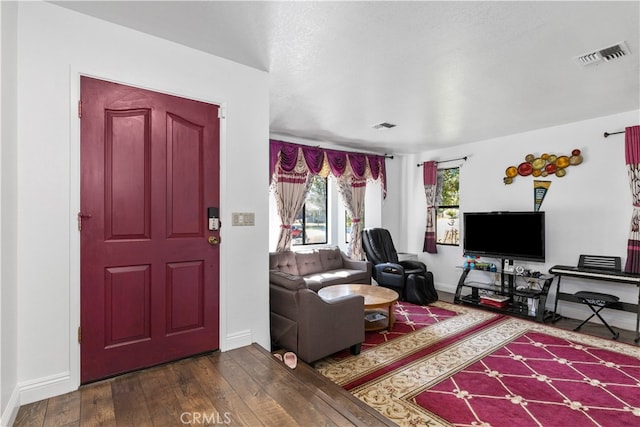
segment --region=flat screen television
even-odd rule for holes
[[[544,212],[474,212],[464,213],[463,220],[463,243],[465,256],[481,256],[505,259],[522,260],[541,262],[545,262],[545,217]]]

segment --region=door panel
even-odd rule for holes
[[[204,306],[204,288],[203,277],[204,265],[200,260],[195,262],[174,263],[168,264],[167,297],[167,334],[178,333],[190,330],[204,327],[204,314],[202,310]],[[192,309],[195,306],[197,310]]]
[[[219,207],[219,128],[217,106],[196,101],[89,78],[81,77],[82,114],[81,123],[81,317],[81,379],[82,383],[216,349],[219,345],[219,247],[207,243],[208,236],[219,237],[218,231],[208,231],[207,207]]]
[[[174,115],[170,115],[167,124],[167,151],[168,229],[167,236],[172,237],[187,237],[202,236],[204,227],[207,222],[204,208],[202,204],[203,198],[204,171],[195,166],[203,164],[203,135],[202,128]]]
[[[105,348],[108,348],[129,343],[150,339],[150,266],[137,266],[110,268],[106,268],[105,287],[106,294],[104,310],[105,314]]]
[[[150,110],[106,111],[105,128],[105,187],[106,193],[105,202],[106,220],[105,227],[107,239],[129,239],[150,238],[150,175],[151,171],[150,158]]]

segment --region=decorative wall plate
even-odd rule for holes
[[[564,177],[567,172],[566,168],[570,166],[577,166],[583,162],[583,157],[580,149],[573,149],[570,155],[560,155],[544,153],[539,156],[530,153],[525,156],[525,161],[519,164],[517,168],[513,165],[506,168],[503,180],[504,184],[511,184],[518,175],[522,176],[545,177],[552,175],[559,177]]]

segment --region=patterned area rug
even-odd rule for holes
[[[316,367],[322,373],[399,425],[458,426],[609,426],[640,425],[640,349],[633,346],[569,331],[529,321],[501,316],[475,309],[439,302],[434,306],[457,314],[368,349],[358,356],[330,358],[317,363]]]
[[[412,359],[420,357],[425,351],[430,352],[445,345],[462,334],[470,332],[501,317],[493,313],[468,308],[463,306],[450,304],[439,301],[428,306],[419,306],[404,302],[394,305],[396,320],[392,331],[367,332],[360,356],[352,356],[347,350],[316,362],[315,367],[324,375],[348,390],[374,377],[398,367]]]
[[[362,352],[365,352],[382,344],[392,341],[405,335],[435,324],[444,322],[457,315],[466,312],[459,307],[439,302],[426,306],[420,306],[405,302],[399,302],[394,305],[395,323],[391,331],[386,330],[371,332],[366,332],[365,339],[362,345]],[[347,349],[342,352],[332,355],[332,359],[339,359],[350,357],[350,353]]]

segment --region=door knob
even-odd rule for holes
[[[209,236],[208,239],[208,243],[211,245],[216,245],[220,243],[220,239],[215,236]]]

